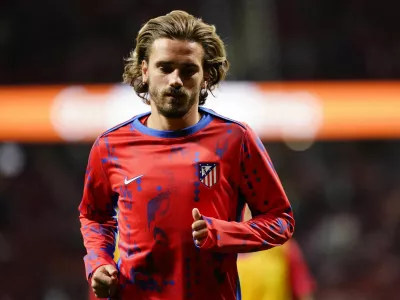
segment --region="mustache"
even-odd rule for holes
[[[186,90],[182,88],[177,89],[173,88],[170,87],[165,89],[162,94],[165,96],[168,95],[175,97],[188,96],[188,94]]]

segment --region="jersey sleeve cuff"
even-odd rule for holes
[[[216,220],[216,219],[209,217],[207,217],[203,215],[203,219],[206,221],[206,225],[208,230],[208,234],[205,240],[199,245],[194,244],[197,245],[195,246],[201,249],[210,249],[214,248],[217,244],[218,239],[218,235],[216,232],[214,226],[213,228],[213,224]]]
[[[93,253],[85,256],[84,259],[86,275],[86,277],[89,283],[91,283],[91,278],[93,274],[100,266],[107,265],[111,265],[116,266],[116,264],[113,258],[107,256],[101,255],[94,255]]]

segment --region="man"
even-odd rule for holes
[[[293,238],[282,246],[268,250],[251,253],[240,254],[237,262],[243,300],[312,300],[316,287],[315,281],[309,270],[298,243]],[[246,206],[244,220],[251,220],[251,214]]]
[[[207,96],[225,76],[229,66],[226,56],[224,45],[213,27],[182,11],[174,11],[166,15],[148,21],[139,31],[135,49],[128,58],[124,74],[124,81],[132,85],[137,94],[150,106],[151,112],[140,115],[107,131],[96,140],[90,153],[80,211],[81,229],[87,253],[84,259],[88,279],[97,297],[111,297],[123,299],[224,299],[228,300],[241,298],[236,263],[237,253],[264,250],[283,244],[293,235],[294,223],[291,207],[269,157],[260,140],[247,125],[228,119],[200,106],[205,102]],[[237,222],[246,202],[255,217],[247,222]],[[119,237],[120,262],[115,264],[113,258],[117,229]]]

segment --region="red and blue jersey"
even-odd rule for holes
[[[148,128],[144,124],[150,113],[140,115],[107,131],[98,138],[91,149],[85,179],[83,198],[79,207],[82,234],[87,253],[84,259],[88,279],[95,269],[104,264],[115,264],[113,258],[117,231],[119,236],[118,243],[120,258],[118,262],[120,293],[122,299],[194,299],[226,299],[240,299],[240,286],[236,265],[237,253],[265,250],[285,243],[292,235],[294,228],[292,210],[273,165],[262,142],[247,125],[223,117],[206,108],[199,108],[203,118],[193,126],[177,131],[161,131]],[[208,226],[208,236],[200,247],[196,247],[192,237],[192,208],[198,208]],[[249,221],[241,223],[241,217],[246,202],[254,217]]]

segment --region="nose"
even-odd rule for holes
[[[177,69],[175,70],[169,74],[169,85],[174,88],[177,89],[178,89],[183,86],[183,83],[179,73],[179,70]]]

